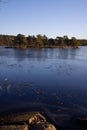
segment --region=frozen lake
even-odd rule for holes
[[[71,114],[76,115],[74,116],[81,115],[86,115],[87,111],[87,47],[81,47],[76,49],[70,48],[63,49],[61,48],[56,48],[48,49],[50,48],[36,49],[27,49],[25,50],[8,48],[8,49],[4,47],[0,47],[0,113],[3,113],[7,111],[16,110],[30,110],[34,110],[34,106],[37,106],[37,110],[41,109],[45,107],[47,111],[48,110],[53,113],[60,114],[59,107],[64,108],[66,108],[66,113]],[[61,109],[61,111],[63,111],[64,112],[65,111]]]

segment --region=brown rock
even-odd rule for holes
[[[33,125],[30,129],[31,130],[56,130],[55,126],[47,122],[43,122],[45,123],[38,123]]]
[[[44,116],[43,116],[39,113],[35,113],[34,115],[33,113],[29,119],[29,124],[34,124],[44,122],[46,122],[46,120]]]
[[[55,126],[47,122],[45,117],[38,112],[30,112],[23,114],[19,115],[9,116],[5,118],[1,121],[0,120],[1,127],[0,125],[0,130],[56,130]]]
[[[0,126],[0,130],[28,130],[28,125],[2,125],[4,126]]]

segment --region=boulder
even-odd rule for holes
[[[9,116],[4,118],[1,122],[0,120],[0,130],[56,130],[55,126],[50,123],[47,122],[45,117],[41,114],[38,112],[28,112],[28,113]]]
[[[0,130],[28,130],[28,125],[27,124],[25,125],[6,125],[0,126]]]
[[[30,125],[43,122],[46,122],[46,118],[39,113],[35,113],[31,115],[29,119],[29,123]]]
[[[33,126],[29,129],[32,130],[57,130],[54,125],[51,124],[47,122],[43,122],[45,123],[39,123],[32,125]]]

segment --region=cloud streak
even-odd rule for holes
[[[7,3],[9,1],[7,0],[0,0],[0,3]]]

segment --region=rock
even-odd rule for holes
[[[5,126],[0,126],[0,130],[28,130],[28,125],[3,125]]]
[[[0,120],[0,130],[15,130],[13,129],[18,130],[56,130],[55,126],[50,123],[47,122],[45,117],[43,115],[38,112],[29,112],[24,114],[18,115],[14,115],[6,117],[2,120]]]
[[[8,116],[7,119],[6,118],[4,122],[6,123],[9,122],[10,123],[21,122],[25,122],[29,124],[30,125],[41,122],[46,122],[46,118],[38,112],[30,112],[26,113],[17,115],[10,117],[12,116]]]
[[[45,123],[38,123],[32,126],[30,130],[56,130],[55,126],[47,122],[43,122]]]
[[[56,130],[56,128],[54,127],[55,126],[49,123],[45,123],[47,124],[44,124],[44,130]]]
[[[33,113],[29,119],[29,124],[35,124],[41,122],[39,123],[44,122],[46,122],[46,118],[39,113],[34,113],[34,115]]]

